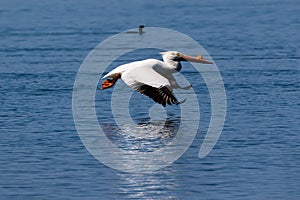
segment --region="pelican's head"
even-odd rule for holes
[[[162,57],[165,62],[172,61],[183,61],[182,58],[181,54],[182,56],[182,54],[176,51],[167,51],[165,52],[161,52],[159,53],[163,56]]]
[[[161,52],[163,59],[165,62],[172,61],[177,61],[175,62],[183,61],[194,62],[206,64],[213,64],[213,62],[208,61],[204,59],[202,55],[198,55],[197,57],[194,57],[183,54],[176,51],[169,51],[165,52]]]

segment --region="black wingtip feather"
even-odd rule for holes
[[[162,86],[158,88],[143,84],[135,89],[144,95],[145,95],[151,98],[156,102],[160,104],[165,107],[167,103],[168,104],[170,105],[175,104],[177,105],[180,104],[180,103],[172,93],[166,86]]]

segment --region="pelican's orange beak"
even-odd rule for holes
[[[189,55],[180,54],[180,55],[182,58],[183,59],[187,61],[192,62],[207,64],[213,64],[213,62],[203,59],[203,56],[201,55],[196,56],[198,57],[187,56]]]

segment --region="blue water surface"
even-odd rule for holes
[[[287,199],[292,200],[300,199],[300,114],[300,36],[300,3],[296,0],[281,1],[277,0],[245,1],[231,0],[175,1],[167,0],[137,1],[96,1],[60,0],[46,1],[30,0],[26,1],[2,0],[0,4],[0,131],[0,199],[211,199]],[[227,97],[227,113],[225,125],[218,143],[208,156],[203,159],[198,158],[199,147],[207,130],[210,117],[209,95],[204,83],[198,74],[189,71],[189,65],[185,64],[183,73],[192,81],[201,105],[201,125],[195,140],[183,156],[170,166],[148,174],[130,173],[119,172],[104,165],[89,154],[79,137],[74,124],[72,112],[72,99],[73,85],[80,65],[91,50],[102,41],[115,34],[128,29],[136,28],[141,23],[148,27],[160,27],[172,29],[188,35],[200,43],[210,54],[219,68],[224,81]],[[96,109],[99,120],[111,130],[111,134],[117,134],[111,119],[111,113],[104,109],[105,103],[98,92],[96,98]],[[159,54],[152,49],[133,53],[121,58],[118,62],[123,63],[145,58],[159,58]],[[149,118],[142,106],[131,113],[136,123],[148,123]],[[136,93],[131,101],[143,102],[147,107],[153,103],[145,97]],[[175,125],[170,128],[171,132],[176,129],[177,118],[170,116]],[[125,139],[123,132],[121,136],[113,135],[112,139]],[[170,107],[171,112],[178,112],[177,108]]]

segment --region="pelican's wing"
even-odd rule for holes
[[[171,105],[172,104],[180,104],[176,98],[168,88],[169,87],[163,86],[156,88],[145,84],[141,84],[139,83],[136,85],[141,85],[135,88],[134,89],[147,96],[151,98],[156,102],[163,105],[164,107],[167,104]]]
[[[135,90],[151,98],[156,102],[163,105],[164,107],[167,104],[171,105],[172,104],[179,104],[178,100],[175,98],[170,89],[171,89],[171,85],[168,79],[167,79],[154,70],[151,65],[149,65],[146,63],[138,63],[141,64],[147,64],[143,66],[133,67],[128,68],[122,75],[121,77],[124,82],[130,87]]]

